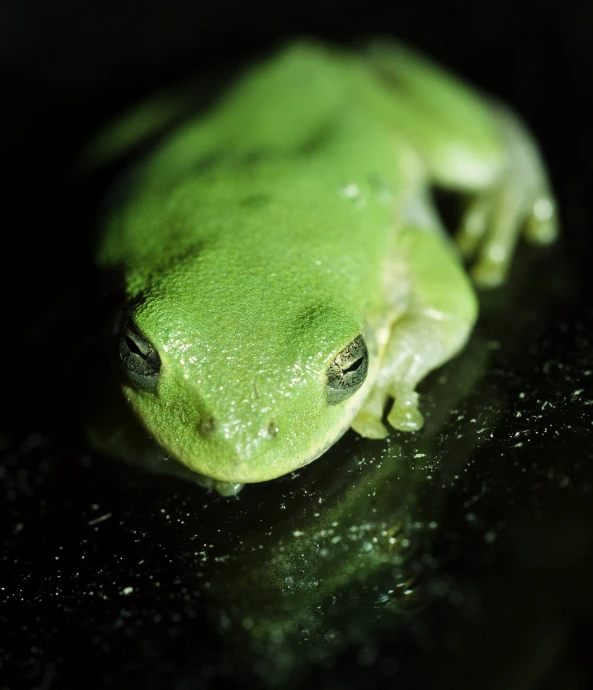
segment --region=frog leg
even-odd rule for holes
[[[382,360],[381,368],[370,392],[352,425],[357,432],[366,437],[379,438],[387,436],[387,431],[381,420],[388,399],[393,397],[394,401],[387,418],[390,426],[403,431],[413,431],[422,428],[423,418],[418,409],[417,384],[430,372],[449,360],[465,345],[477,317],[477,300],[471,283],[459,262],[453,247],[449,245],[436,233],[422,229],[410,228],[398,234],[396,245],[397,255],[406,269],[410,290],[405,314],[393,323]]]
[[[456,237],[457,244],[466,258],[473,263],[471,272],[476,283],[483,286],[495,286],[505,279],[516,244],[521,234],[534,243],[547,244],[555,239],[558,229],[556,206],[541,156],[535,143],[520,120],[500,104],[480,96],[427,59],[402,46],[388,42],[375,42],[369,48],[366,59],[383,92],[375,98],[385,117],[390,119],[395,129],[403,134],[424,161],[430,181],[438,185],[471,195]]]
[[[507,152],[506,165],[495,183],[479,192],[468,203],[456,237],[457,246],[468,260],[474,260],[472,274],[475,282],[483,286],[496,286],[505,279],[515,247],[521,233],[533,244],[548,244],[554,241],[558,233],[558,226],[556,206],[538,149],[522,124],[511,112],[500,106],[492,105]]]

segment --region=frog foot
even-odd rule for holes
[[[505,184],[494,191],[480,196],[470,203],[464,216],[456,239],[459,249],[466,259],[474,261],[471,272],[476,284],[485,287],[495,287],[505,280],[516,243],[522,230],[527,241],[539,244],[549,244],[557,237],[557,220],[554,202],[550,194],[542,194],[534,199],[524,200],[513,190],[509,190]]]
[[[375,392],[368,399],[352,423],[352,427],[356,432],[365,437],[378,440],[386,438],[389,434],[388,429],[382,421],[383,414],[388,395],[384,392],[379,393]],[[418,409],[418,394],[414,391],[408,391],[404,394],[399,393],[394,401],[387,418],[389,425],[397,430],[407,432],[416,431],[422,428],[424,421],[422,416]]]
[[[523,126],[515,116],[501,108],[495,110],[503,139],[506,143],[507,161],[496,181],[477,195],[468,203],[455,240],[463,256],[474,264],[471,271],[476,284],[485,287],[494,287],[503,282],[506,277],[515,246],[522,233],[529,242],[540,244],[548,244],[554,241],[558,233],[558,224],[555,200],[550,190],[544,167],[536,147]]]

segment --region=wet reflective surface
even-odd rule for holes
[[[14,171],[9,207],[15,212],[16,278],[4,274],[3,415],[0,424],[0,525],[4,543],[1,573],[0,688],[143,688],[292,687],[357,688],[371,683],[401,688],[590,688],[589,637],[593,615],[593,343],[591,199],[593,142],[587,112],[593,51],[579,29],[585,15],[553,25],[503,10],[500,22],[518,20],[507,45],[518,61],[511,86],[505,78],[514,59],[504,55],[472,73],[521,107],[543,141],[558,194],[564,228],[561,243],[546,250],[521,246],[508,286],[482,295],[482,316],[467,350],[422,385],[427,428],[412,436],[395,433],[385,442],[363,440],[351,432],[315,464],[274,482],[247,487],[237,498],[223,498],[177,479],[156,477],[99,456],[88,448],[73,417],[72,393],[62,376],[59,356],[93,318],[92,308],[54,309],[48,293],[58,293],[62,305],[74,304],[69,273],[75,276],[75,292],[92,292],[83,258],[73,269],[70,252],[82,249],[81,229],[88,226],[93,198],[57,203],[51,172],[63,170],[77,137],[67,138],[67,107],[61,126],[34,113],[31,138],[5,145]],[[463,68],[463,55],[477,55],[481,37],[472,35],[463,52],[448,53]],[[435,28],[424,37],[435,49],[449,44]],[[449,36],[460,42],[470,19],[451,25]],[[421,44],[420,19],[408,19],[409,37]],[[50,141],[50,124],[66,138],[63,147]],[[46,232],[58,219],[64,222],[64,232]]]

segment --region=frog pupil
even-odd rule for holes
[[[140,349],[137,344],[133,339],[128,336],[125,337],[127,346],[130,352],[139,356],[144,357],[146,356]]]
[[[362,365],[363,363],[363,357],[361,356],[354,362],[343,370],[344,374],[357,371]]]

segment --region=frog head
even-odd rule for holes
[[[119,333],[118,356],[123,375],[123,393],[138,418],[165,452],[194,471],[220,481],[232,483],[262,482],[282,475],[315,460],[347,430],[364,399],[370,357],[360,324],[342,308],[290,298],[290,290],[273,292],[261,275],[252,277],[259,289],[246,291],[250,276],[220,277],[218,281],[200,280],[194,273],[188,281],[178,276],[175,284],[154,291],[131,310]]]

